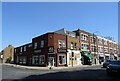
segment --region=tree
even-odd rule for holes
[[[11,63],[12,58],[10,57],[9,56],[6,60],[6,63]]]

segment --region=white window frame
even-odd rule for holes
[[[98,44],[102,44],[102,39],[98,39]]]
[[[104,40],[104,45],[107,45],[107,40]]]
[[[26,51],[26,46],[24,46],[24,51]]]
[[[71,49],[74,49],[74,45],[72,41],[71,44]]]
[[[38,64],[39,62],[39,57],[37,56],[33,56],[33,57],[32,61],[33,59],[32,64]],[[38,63],[35,63],[35,59],[37,61],[38,59]]]
[[[66,43],[65,40],[58,40],[58,46],[59,48],[66,47]]]
[[[66,64],[66,60],[67,60],[65,55],[61,55],[59,55],[59,58],[60,58],[60,56],[63,57],[64,56],[64,61],[65,62],[61,64],[60,61],[61,60],[59,59],[59,63],[60,65]],[[62,63],[63,61],[63,59],[63,58],[62,59]]]
[[[34,45],[34,49],[38,48],[37,47],[37,42],[35,42]]]
[[[40,47],[44,47],[44,40],[41,40],[40,43]]]
[[[22,46],[20,49],[20,52],[22,52]]]
[[[23,60],[23,64],[26,64],[26,57],[23,57],[22,62]]]
[[[16,54],[16,50],[15,48],[15,52]]]
[[[82,49],[87,50],[89,50],[89,48],[88,44],[83,43],[82,45]]]
[[[39,64],[45,64],[45,59],[45,55],[40,55],[39,58]],[[42,59],[43,57],[44,59]]]

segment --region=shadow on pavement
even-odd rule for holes
[[[13,81],[48,81],[53,80],[51,81],[56,80],[54,81],[59,80],[63,80],[68,81],[66,80],[71,81],[120,81],[120,80],[119,76],[108,76],[106,73],[105,69],[86,69],[84,70],[79,70],[71,71],[67,71],[61,72],[63,71],[60,72],[48,73],[40,75],[31,75],[27,77],[20,79],[16,80],[18,79],[14,80],[10,80]],[[7,80],[3,80],[1,81],[5,81]]]

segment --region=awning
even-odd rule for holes
[[[86,56],[91,59],[95,58],[89,53],[86,53],[83,51],[82,50],[81,54]]]
[[[104,54],[99,54],[99,57],[104,57]]]

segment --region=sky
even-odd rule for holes
[[[118,3],[116,2],[30,2],[15,2],[5,2],[3,3],[2,4],[2,49],[6,47],[10,44],[11,44],[15,47],[28,43],[32,42],[32,38],[43,34],[48,32],[52,32],[62,28],[64,28],[71,31],[79,29],[81,29],[91,33],[98,31],[96,34],[100,36],[108,37],[109,36],[113,37],[117,42],[118,40]]]

